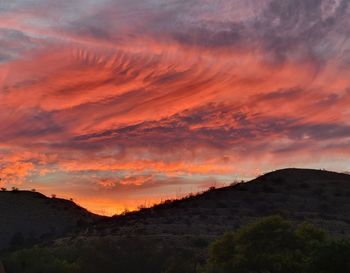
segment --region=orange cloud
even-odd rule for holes
[[[233,178],[250,177],[267,170],[290,166],[330,168],[340,170],[347,168],[350,143],[350,79],[348,31],[350,8],[339,10],[337,4],[325,5],[325,1],[311,5],[299,2],[300,16],[289,18],[285,10],[293,0],[269,1],[203,1],[201,8],[192,0],[162,6],[156,1],[50,1],[38,0],[35,7],[18,0],[0,11],[0,175],[5,177],[8,185],[21,183],[44,191],[75,198],[96,211],[121,210],[121,201],[127,206],[134,208],[146,200],[159,200],[159,196],[173,196],[177,186],[187,192],[194,186],[210,185],[212,180],[224,184]]]
[[[97,181],[97,184],[102,187],[108,189],[114,188],[117,184],[124,186],[132,185],[136,186],[140,186],[148,182],[150,182],[153,177],[152,175],[134,176],[129,175],[125,177],[117,179],[107,178],[103,178]]]
[[[17,162],[6,165],[2,165],[0,168],[0,176],[1,180],[4,185],[22,185],[25,180],[25,179],[35,168],[34,164],[29,162]]]
[[[129,162],[117,162],[114,159],[112,163],[104,162],[78,162],[74,160],[69,162],[60,162],[60,166],[63,170],[70,171],[102,171],[119,170],[142,171],[146,171],[148,170],[158,172],[163,172],[168,174],[175,173],[185,173],[189,174],[194,173],[200,173],[204,174],[209,173],[228,173],[232,172],[232,167],[228,166],[222,166],[215,164],[200,164],[196,165],[192,163],[186,162],[168,162],[170,163],[159,161],[137,161],[137,160]]]

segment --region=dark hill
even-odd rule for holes
[[[324,171],[297,169],[286,169],[266,174],[246,183],[242,183],[219,189],[211,189],[203,193],[186,197],[181,200],[165,202],[156,206],[110,218],[102,218],[90,225],[79,228],[66,236],[45,243],[31,249],[19,250],[9,254],[4,253],[3,260],[8,273],[31,272],[82,272],[86,273],[109,272],[159,273],[161,272],[184,273],[207,272],[199,270],[209,260],[209,244],[227,231],[234,231],[265,216],[279,214],[292,221],[292,226],[298,222],[308,222],[327,230],[336,237],[350,237],[350,175]],[[9,207],[3,211],[12,216],[12,224],[17,227],[25,224],[27,232],[41,223],[46,227],[46,232],[55,226],[71,223],[68,227],[73,228],[77,223],[78,216],[85,220],[86,210],[81,214],[70,208],[68,216],[63,219],[62,208],[65,201],[47,199],[39,195],[30,195],[29,205],[22,204],[16,211]],[[15,198],[16,193],[5,193],[13,200],[24,200],[27,193],[23,193],[23,198]],[[33,198],[43,199],[40,205],[33,206]],[[25,209],[27,205],[32,206],[27,218]],[[342,267],[340,271],[326,271],[329,272],[344,272]],[[56,217],[50,218],[51,213],[55,213]],[[337,250],[344,257],[343,250]]]
[[[242,183],[219,189],[213,189],[201,194],[187,197],[181,200],[164,202],[151,208],[108,219],[89,230],[93,234],[112,234],[116,235],[131,234],[185,236],[197,235],[214,237],[228,230],[233,230],[243,225],[265,216],[275,214],[279,214],[298,222],[307,221],[327,230],[335,235],[350,234],[350,175],[319,170],[297,169],[285,169],[263,175],[249,182]]]
[[[151,237],[159,237],[176,242],[181,242],[181,238],[203,237],[211,240],[226,231],[236,229],[259,218],[274,214],[278,214],[297,222],[307,221],[327,230],[337,236],[350,233],[350,175],[318,170],[296,169],[284,169],[263,175],[249,182],[236,184],[228,187],[217,189],[212,189],[200,194],[187,196],[181,200],[167,201],[153,207],[110,218],[103,218],[92,214],[70,201],[54,198],[48,198],[41,194],[30,192],[0,192],[0,249],[22,240],[29,241],[35,239],[41,242],[46,238],[64,236],[67,232],[74,231],[74,235],[68,235],[68,240],[75,238],[94,238],[104,236],[119,238],[133,235]],[[57,241],[64,243],[65,239]]]
[[[37,192],[23,191],[18,191],[0,191],[0,250],[10,246],[19,247],[22,245],[29,245],[36,242],[41,242],[47,239],[61,236],[69,232],[86,223],[91,223],[99,217],[92,214],[86,210],[80,207],[71,201],[57,198],[49,198]]]

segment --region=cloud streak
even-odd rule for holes
[[[18,0],[0,4],[0,174],[3,184],[35,187],[48,193],[54,191],[64,196],[73,196],[93,210],[111,212],[124,206],[120,202],[134,208],[146,200],[153,202],[165,196],[172,196],[178,186],[185,192],[198,189],[211,182],[228,183],[236,177],[250,177],[267,170],[290,166],[329,168],[343,171],[348,163],[350,132],[349,113],[350,97],[349,20],[350,8],[347,0],[300,1],[284,0],[184,1],[172,0],[165,3],[157,0],[51,1],[32,0],[26,1]]]

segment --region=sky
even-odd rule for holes
[[[48,195],[55,194],[59,197],[72,198],[79,204],[96,213],[111,215],[189,193],[202,191],[211,186],[222,186],[280,168],[297,167],[350,171],[350,0],[59,0],[0,0],[0,174],[2,187],[38,190]]]

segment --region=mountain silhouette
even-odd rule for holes
[[[326,230],[335,235],[350,234],[350,175],[320,170],[300,169],[284,169],[265,174],[249,182],[239,183],[223,188],[216,189],[212,188],[201,194],[187,196],[181,200],[167,201],[153,207],[106,219],[98,224],[91,232],[109,234],[137,234],[141,233],[146,235],[169,234],[176,236],[191,235],[199,234],[210,237],[214,237],[228,230],[234,230],[242,226],[262,217],[277,214],[297,222],[307,221]]]
[[[95,215],[80,207],[71,201],[55,198],[49,198],[39,193],[26,191],[8,191],[0,192],[0,249],[17,245],[39,243],[51,238],[80,236],[91,237],[108,235],[115,236],[133,235],[158,236],[168,237],[175,241],[179,238],[185,236],[202,236],[210,240],[227,231],[235,230],[262,217],[276,214],[281,215],[296,222],[306,221],[314,224],[337,236],[350,233],[350,175],[320,170],[300,169],[284,169],[265,174],[248,182],[242,183],[237,183],[227,187],[216,189],[212,188],[202,193],[188,195],[180,200],[169,200],[149,208],[112,217],[104,217]]]
[[[71,201],[57,198],[49,198],[38,192],[13,190],[11,191],[0,191],[0,249],[13,246],[18,247],[44,241],[47,239],[59,237],[86,224],[91,223],[100,217],[89,212]]]

